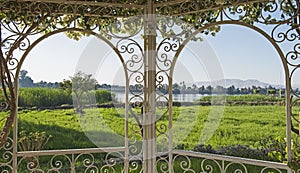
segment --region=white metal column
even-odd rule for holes
[[[145,20],[145,35],[144,39],[145,57],[145,69],[144,73],[145,77],[144,88],[145,95],[144,102],[144,113],[143,118],[144,128],[143,133],[144,131],[143,138],[143,158],[144,160],[143,169],[145,173],[152,173],[156,172],[156,123],[155,125],[156,117],[156,23],[152,0],[148,0],[148,8],[146,9]]]

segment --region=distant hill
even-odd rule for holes
[[[225,87],[229,87],[233,85],[234,86],[237,88],[250,87],[255,86],[266,87],[271,85],[272,86],[278,87],[280,85],[273,85],[268,83],[262,82],[258,80],[252,79],[247,80],[235,79],[222,79],[224,80],[212,81],[213,82],[209,81],[197,82],[195,83],[198,87],[203,85],[206,86],[210,85],[214,87],[218,85],[221,86]]]

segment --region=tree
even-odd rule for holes
[[[233,85],[231,86],[227,89],[227,94],[230,94],[231,95],[235,93],[235,86]]]
[[[86,93],[96,88],[97,82],[92,76],[92,74],[86,74],[80,71],[79,71],[72,77],[70,77],[70,80],[64,80],[64,82],[60,85],[61,87],[66,89],[70,89],[70,85],[72,89],[70,90],[73,92],[75,101],[76,101],[76,112],[82,114],[84,113],[82,109],[83,108],[82,106],[81,99],[84,93]]]
[[[31,77],[27,76],[28,72],[29,71],[23,70],[20,71],[19,80],[19,87],[32,87],[34,86],[33,79],[32,81]]]
[[[213,89],[211,85],[210,85],[206,87],[206,89],[208,93],[208,94],[212,94],[212,89]]]
[[[190,90],[188,90],[188,93],[191,94],[197,94],[198,92],[198,88],[196,84],[192,84],[192,86],[187,88],[189,89],[190,88]]]
[[[219,94],[226,93],[224,92],[225,90],[223,86],[217,85],[214,90],[214,92]]]
[[[198,89],[199,93],[200,94],[204,94],[205,92],[205,86],[203,85]]]
[[[183,94],[186,94],[186,90],[187,88],[185,82],[186,81],[182,81],[181,83],[180,81],[181,90],[179,91]]]
[[[175,82],[172,86],[172,93],[175,94],[180,94],[180,85],[176,83]]]
[[[68,80],[64,79],[62,83],[61,81],[59,84],[59,89],[62,89],[68,91],[68,93],[70,93],[71,95],[72,91],[72,84],[71,80]]]
[[[54,82],[48,82],[41,80],[40,82],[34,83],[34,87],[45,88],[59,88],[59,83],[57,82],[52,83]]]

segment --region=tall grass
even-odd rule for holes
[[[73,103],[72,94],[69,92],[65,90],[50,88],[20,88],[19,91],[19,96],[18,100],[20,108],[21,107],[45,107],[60,106],[65,104],[70,105],[74,104]],[[95,90],[85,94],[82,96],[81,100],[83,104],[98,104],[110,102],[114,99],[115,95],[112,93],[108,91],[104,90]]]
[[[18,100],[19,106],[24,107],[35,107],[33,106],[40,107],[44,107],[59,106],[63,104],[73,104],[72,96],[66,91],[64,90],[59,89],[43,88],[20,88],[19,91],[19,96]]]

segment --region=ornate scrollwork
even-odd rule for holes
[[[241,173],[248,173],[248,169],[247,168],[243,163],[238,163],[233,162],[229,163],[227,166],[226,164],[225,171],[225,172],[229,172],[228,173],[230,172]]]
[[[107,153],[106,157],[105,158],[105,165],[102,166],[100,170],[100,172],[116,172],[117,167],[118,163],[117,159],[123,159],[124,157],[124,155],[122,153],[118,152],[114,152],[112,153]],[[120,164],[119,166],[121,166]],[[122,161],[123,163],[123,160]]]
[[[93,154],[79,154],[75,159],[75,163],[78,162],[82,163],[82,164],[84,168],[84,172],[88,172],[92,173],[95,172],[99,172],[99,169],[96,163],[95,162],[95,158]],[[105,160],[107,160],[109,155],[108,153]],[[76,171],[79,172],[81,171]]]
[[[51,158],[50,163],[51,167],[50,171],[58,171],[62,168],[64,164],[63,163],[60,159],[56,159],[60,156],[55,156]],[[68,162],[72,162],[68,159],[67,157]],[[62,156],[65,157],[67,156]]]
[[[124,160],[124,155],[120,152],[114,152],[106,153],[104,157],[103,157],[97,153],[84,153],[78,154],[69,154],[55,155],[50,158],[48,165],[46,165],[45,160],[48,160],[49,156],[25,156],[20,159],[18,163],[19,168],[24,171],[26,170],[32,172],[39,172],[43,173],[48,172],[82,172],[86,173],[111,172],[117,172],[116,170],[122,169],[122,165]],[[24,166],[25,163],[25,168]]]
[[[125,39],[129,39],[134,37],[141,33],[143,28],[144,23],[143,16],[137,15],[136,16],[132,16],[127,18],[120,18],[109,25],[109,27],[105,27],[105,28],[101,30],[101,32],[111,38]]]
[[[4,102],[0,102],[0,111],[4,111],[8,109],[9,104],[7,102],[3,101]],[[3,99],[4,101],[4,97],[1,97],[1,101]]]
[[[221,169],[222,169],[220,164],[215,160],[207,159],[203,159],[205,160],[201,161],[201,169],[209,173],[217,172],[220,171],[221,173]]]
[[[276,168],[272,168],[266,167],[262,169],[260,173],[270,173],[268,172],[277,173],[283,173],[283,171]]]
[[[170,14],[175,15],[180,15],[185,14],[187,15],[192,13],[196,13],[203,10],[204,11],[205,9],[206,13],[210,8],[213,8],[217,6],[217,4],[213,1],[194,1],[190,0],[188,1],[183,2],[181,1],[170,1],[166,3],[162,4],[163,3],[157,3],[156,5],[159,12],[159,14],[163,15],[167,15],[166,16]]]
[[[86,1],[83,3],[79,3],[75,1],[67,2],[44,1],[40,2],[28,1],[17,1],[19,2],[13,1],[1,1],[3,10],[9,12],[15,12],[17,17],[18,16],[24,15],[24,12],[30,12],[29,14],[35,16],[47,12],[51,14],[56,15],[73,14],[79,16],[83,15],[86,16],[93,16],[95,17],[99,16],[112,17],[124,17],[129,16],[132,14],[141,14],[143,11],[142,6],[135,1],[135,3],[128,1],[128,3],[122,1],[122,3],[115,3],[115,1],[100,1],[103,3],[98,3],[90,1],[90,2]],[[124,8],[125,5],[128,8]]]
[[[300,101],[300,97],[295,94],[291,97],[291,106],[290,104],[291,112],[291,116],[292,120],[298,123],[300,123],[299,118],[298,112],[295,113],[294,110],[291,109],[294,107],[299,106]],[[299,133],[299,130],[295,128],[293,124],[292,124],[291,128],[295,133]]]
[[[132,124],[131,126],[130,133],[128,138],[129,142],[129,146],[128,151],[129,149],[129,155],[133,157],[136,156],[140,156],[142,153],[142,146],[141,148],[142,142],[141,144],[142,139],[142,135],[141,130],[142,130],[138,124]]]
[[[288,52],[286,55],[286,57],[287,61],[290,66],[293,66],[297,68],[297,67],[300,63],[299,54],[300,56],[300,45],[298,42],[296,45],[295,43],[293,50]],[[291,73],[292,76],[294,72],[294,69]]]
[[[162,40],[158,46],[157,51],[157,67],[159,71],[159,72],[164,71],[169,71],[171,67],[172,63],[172,60],[176,52],[179,48],[181,43],[180,40],[176,39],[175,40],[171,38],[166,38]]]
[[[13,146],[13,142],[11,138],[7,138],[9,139],[5,142],[0,151],[1,155],[0,164],[0,168],[1,172],[7,173],[12,172],[13,169],[12,166],[13,153],[12,152]]]
[[[197,153],[193,153],[193,156],[187,156],[190,154],[183,154],[175,155],[173,161],[173,168],[174,172],[194,172],[192,173],[200,172],[213,173],[217,172],[232,173],[245,173],[252,172],[254,171],[252,166],[257,166],[255,162],[252,163],[248,161],[244,160],[244,161],[240,160],[237,158],[230,158],[230,161],[225,158],[215,158],[215,159],[208,155],[204,156],[199,153],[199,157],[198,158]],[[287,168],[284,169],[276,167],[276,163],[274,163],[274,166],[270,166],[273,163],[271,162],[268,163],[269,166],[261,166],[255,168],[255,172],[263,173],[272,172],[277,173],[281,173],[285,172]],[[196,165],[199,163],[200,167]],[[180,167],[177,167],[179,163]]]
[[[271,34],[272,37],[276,42],[281,43],[285,41],[289,41],[291,42],[296,40],[297,38],[298,40],[298,34],[294,31],[296,30],[292,28],[286,29],[288,30],[284,29],[286,27],[286,23],[285,25],[281,24],[278,25],[276,25],[272,31]]]
[[[26,157],[24,158],[26,161],[27,162],[26,167],[28,171],[35,172],[43,172],[41,168],[40,169],[40,165],[38,157],[34,156],[30,157]]]
[[[169,162],[167,157],[159,157],[156,162],[157,166],[157,172],[168,173],[169,171],[169,164],[168,164]]]
[[[182,155],[177,155],[173,157],[173,163],[172,161],[173,169],[174,171],[179,172],[187,172],[196,173],[196,171],[191,168],[192,166],[192,165],[190,157]],[[179,166],[179,170],[180,169],[179,171],[177,167],[176,169],[174,166],[179,163],[180,168]]]
[[[138,42],[132,39],[123,39],[117,42],[116,46],[117,47],[119,52],[123,55],[123,57],[129,56],[130,57],[129,60],[126,61],[126,66],[128,71],[132,73],[137,72],[141,70],[143,66],[144,53],[142,48]]]

